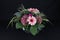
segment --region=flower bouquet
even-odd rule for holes
[[[16,30],[17,29],[22,29],[24,31],[31,33],[33,35],[35,35],[45,27],[45,23],[44,25],[45,21],[47,21],[45,22],[49,21],[44,14],[40,12],[37,8],[31,8],[25,9],[23,5],[21,5],[23,6],[18,9],[18,12],[15,13],[14,16],[9,23],[8,26],[13,23],[15,23]]]

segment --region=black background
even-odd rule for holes
[[[60,30],[59,23],[60,19],[59,14],[59,0],[0,0],[0,40],[60,40]],[[20,7],[20,5],[22,2],[23,4],[25,7],[26,8],[30,8],[31,7],[38,8],[41,12],[45,12],[44,13],[47,17],[53,24],[52,26],[50,23],[47,23],[46,27],[40,32],[35,36],[33,36],[30,34],[25,33],[23,30],[16,30],[15,27],[11,28],[11,27],[7,29],[6,28],[8,23],[15,12],[17,11],[18,7]]]

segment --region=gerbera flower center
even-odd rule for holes
[[[33,19],[31,19],[30,22],[33,22]]]

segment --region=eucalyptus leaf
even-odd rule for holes
[[[19,29],[23,27],[21,23],[17,22],[16,25],[16,29]]]
[[[30,29],[30,31],[32,35],[36,35],[38,32],[37,27],[36,26],[32,26]]]
[[[18,17],[21,17],[21,13],[20,12],[16,12],[14,15]]]
[[[38,29],[41,30],[42,30],[43,27],[44,29],[45,25],[41,24],[39,26],[38,24]]]

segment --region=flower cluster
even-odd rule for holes
[[[44,22],[45,21],[49,20],[47,18],[43,18],[46,16],[40,12],[37,8],[32,8],[24,9],[26,8],[22,9],[21,11],[15,13],[14,15],[15,15],[12,19],[9,24],[11,24],[13,22],[17,23],[16,24],[16,29],[22,29],[27,32],[32,33],[30,34],[35,35],[41,30],[45,27]]]
[[[29,7],[28,11],[31,12],[31,13],[27,14],[24,14],[21,19],[21,23],[24,25],[28,24],[27,23],[31,25],[35,25],[37,22],[40,23],[42,22],[42,18],[38,16],[36,16],[36,17],[31,14],[33,13],[32,12],[37,13],[39,13],[39,10],[38,9],[30,8]]]

